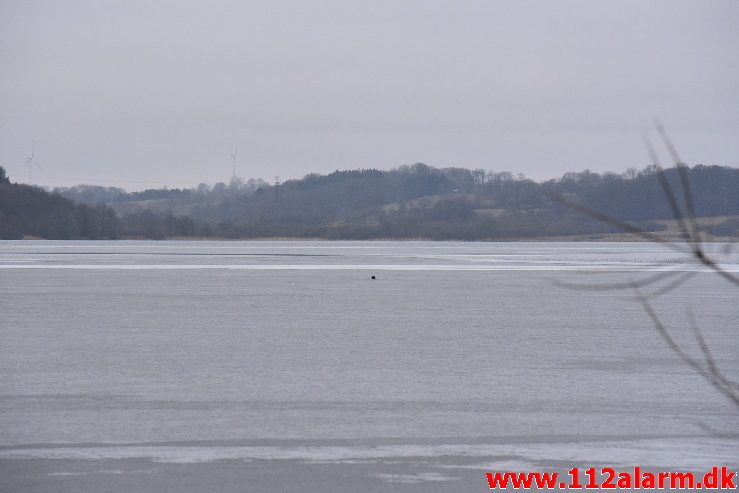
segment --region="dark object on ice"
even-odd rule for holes
[[[371,278],[372,280],[376,280],[376,276],[374,275],[372,275]]]

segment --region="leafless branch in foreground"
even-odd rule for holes
[[[667,344],[670,349],[685,363],[706,380],[717,390],[732,401],[739,408],[739,384],[725,376],[716,365],[712,355],[696,324],[692,324],[691,328],[702,352],[704,361],[702,362],[690,356],[674,339],[654,310],[647,299],[640,292],[637,286],[633,287],[643,308],[651,320],[658,333]]]
[[[653,164],[657,167],[657,178],[678,227],[682,243],[674,243],[656,234],[645,231],[635,226],[556,195],[550,195],[551,200],[606,224],[610,225],[654,243],[660,244],[676,252],[690,254],[684,264],[695,263],[705,266],[719,275],[735,287],[739,287],[739,278],[721,267],[717,262],[708,256],[703,248],[700,230],[696,218],[687,165],[680,158],[676,149],[663,126],[657,120],[656,127],[660,138],[667,149],[678,172],[682,194],[682,205],[678,200],[670,185],[664,172],[660,165],[657,153],[649,138],[644,134],[644,142]],[[696,275],[694,271],[671,270],[660,272],[639,281],[594,285],[561,283],[557,283],[571,289],[604,290],[618,290],[630,288],[648,316],[657,332],[671,350],[689,367],[697,373],[739,409],[739,382],[731,379],[724,374],[717,364],[709,347],[693,316],[692,312],[688,312],[689,325],[701,354],[701,359],[692,356],[679,345],[651,305],[650,300],[669,293],[683,284]],[[670,278],[669,283],[648,294],[644,294],[640,289],[655,284]]]

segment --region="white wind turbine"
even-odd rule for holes
[[[26,158],[25,162],[23,164],[28,166],[29,180],[29,185],[32,185],[32,172],[34,164],[40,170],[42,169],[38,162],[34,159],[35,147],[35,137],[32,141],[32,150],[30,156]]]
[[[230,154],[232,161],[233,170],[232,173],[232,179],[236,179],[236,158],[238,154],[238,149],[236,145],[234,151],[234,152]]]

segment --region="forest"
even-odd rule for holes
[[[0,173],[0,239],[31,237],[51,239],[184,238],[267,238],[386,239],[487,240],[572,236],[593,238],[619,229],[587,217],[552,200],[559,197],[653,232],[664,230],[672,215],[657,178],[660,171],[673,187],[679,190],[680,182],[676,167],[661,171],[655,165],[639,170],[631,168],[622,173],[569,172],[558,178],[540,182],[507,172],[459,168],[436,168],[419,162],[386,171],[371,169],[337,171],[325,175],[315,174],[273,185],[259,179],[232,179],[230,183],[202,184],[190,189],[154,189],[132,192],[113,187],[86,185],[48,190],[10,182],[3,169]],[[713,235],[736,236],[739,228],[739,169],[713,165],[696,165],[688,170],[698,216],[715,219],[704,224],[705,231]]]

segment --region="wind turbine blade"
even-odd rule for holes
[[[40,169],[42,169],[42,168],[36,160],[31,161]]]

